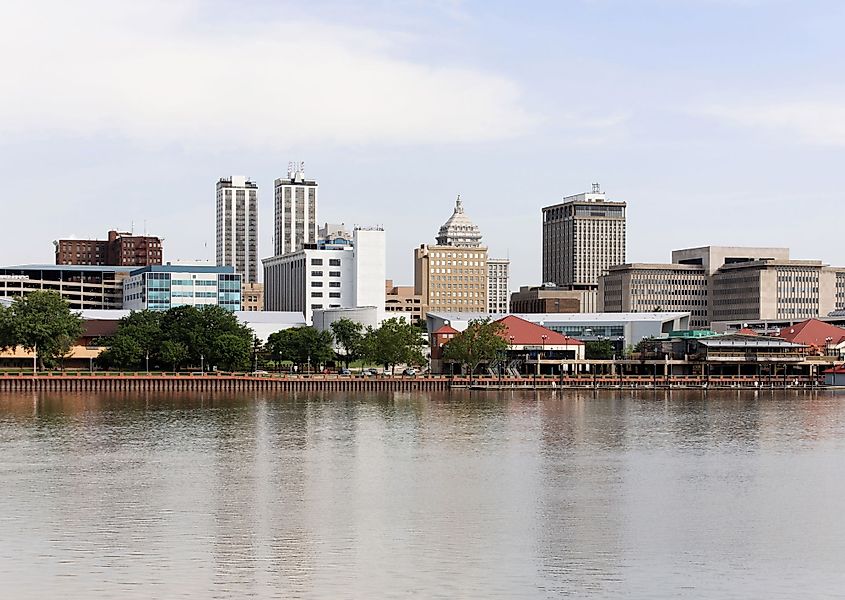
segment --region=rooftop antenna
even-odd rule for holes
[[[597,182],[596,182],[592,184],[592,193],[597,193],[595,194],[601,193],[601,188],[599,183]]]

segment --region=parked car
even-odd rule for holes
[[[409,367],[404,369],[402,374],[405,376],[416,376],[417,373],[416,369],[412,368]]]
[[[379,373],[376,369],[372,368],[367,368],[369,369],[365,369],[362,371],[362,375],[367,376],[375,376]]]
[[[341,375],[351,375],[351,371],[347,368],[343,368],[338,371],[338,373]]]

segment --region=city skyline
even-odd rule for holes
[[[837,208],[843,185],[839,164],[845,144],[842,92],[830,78],[845,43],[832,31],[844,8],[836,3],[753,0],[606,2],[535,3],[535,10],[469,2],[336,5],[320,2],[298,7],[294,19],[286,3],[251,2],[246,10],[224,2],[178,2],[145,4],[32,2],[2,9],[7,21],[21,23],[3,42],[10,49],[0,61],[15,84],[0,102],[0,158],[8,169],[6,218],[28,226],[11,228],[3,264],[51,262],[53,238],[87,238],[110,229],[144,229],[165,239],[165,259],[214,259],[214,213],[208,206],[208,182],[231,173],[244,173],[268,191],[292,158],[305,160],[321,187],[321,221],[352,213],[363,224],[383,224],[388,236],[388,276],[405,285],[413,278],[409,249],[426,242],[459,192],[495,256],[511,257],[511,288],[541,283],[540,209],[601,181],[609,199],[628,202],[628,262],[660,262],[672,249],[713,244],[792,247],[793,256],[843,264],[835,221],[818,217]],[[296,99],[263,73],[285,66],[315,91]],[[222,70],[253,81],[255,94],[215,91]],[[259,258],[272,256],[272,213],[267,200],[262,206]],[[223,27],[250,35],[218,35]],[[153,175],[163,191],[150,192]],[[60,87],[63,103],[51,100]],[[350,76],[360,83],[349,93]],[[694,219],[693,232],[682,226]]]

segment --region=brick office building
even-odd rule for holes
[[[153,236],[140,236],[112,230],[108,234],[108,240],[84,240],[68,239],[55,241],[56,265],[92,265],[115,266],[149,266],[162,264],[162,243],[160,238]]]

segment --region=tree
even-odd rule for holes
[[[161,318],[162,312],[147,310],[133,312],[120,320],[115,334],[105,342],[108,347],[100,356],[98,360],[102,367],[123,369],[134,368],[143,362],[146,366],[150,357],[155,358],[162,343]]]
[[[401,319],[393,317],[384,321],[378,329],[367,328],[362,345],[364,355],[373,362],[394,370],[397,364],[422,365],[425,361],[421,349],[424,343],[419,330],[414,326]]]
[[[221,365],[233,359],[233,354],[217,339],[221,336],[229,334],[245,341],[249,348],[252,342],[253,333],[248,327],[238,322],[234,314],[219,306],[210,305],[201,307],[185,306],[175,307],[161,313],[161,339],[180,343],[188,350],[187,360],[195,364]],[[235,338],[227,338],[231,342]]]
[[[600,360],[607,359],[611,359],[614,353],[614,346],[612,342],[608,340],[600,340],[596,341],[589,341],[585,342],[585,359],[596,359]]]
[[[286,361],[295,362],[295,334],[290,328],[273,333],[269,335],[265,346],[269,355],[276,364],[279,371],[281,362]]]
[[[18,345],[37,353],[39,365],[42,369],[45,364],[53,365],[58,358],[64,357],[68,353],[75,341],[81,337],[83,332],[82,320],[79,314],[71,311],[69,305],[56,291],[35,291],[16,299],[3,317],[9,327],[8,338],[9,345]]]
[[[214,357],[216,363],[220,365],[223,370],[230,371],[242,370],[248,368],[250,360],[252,348],[252,340],[233,333],[227,333],[219,335],[215,338],[212,356]]]
[[[348,369],[350,361],[354,360],[360,356],[363,337],[363,328],[362,324],[346,318],[343,318],[331,323],[331,330],[336,342],[343,350],[342,359]]]
[[[99,364],[105,368],[111,368],[126,369],[135,367],[140,363],[144,356],[144,350],[138,342],[133,336],[116,334],[110,342],[109,347],[101,353],[98,359]]]
[[[267,348],[270,354],[276,362],[289,361],[301,366],[306,364],[317,365],[330,361],[334,356],[332,345],[332,334],[328,331],[318,331],[312,327],[306,326],[286,329],[276,332],[268,336]]]
[[[172,366],[173,371],[178,371],[180,365],[188,358],[189,354],[188,350],[183,343],[170,340],[164,340],[158,350],[158,358],[164,363]]]
[[[13,331],[11,310],[0,304],[0,351],[16,345]]]
[[[456,362],[466,367],[471,379],[478,364],[492,361],[501,356],[501,353],[507,349],[508,345],[505,339],[506,328],[501,322],[492,322],[489,318],[472,320],[464,331],[446,343],[443,356],[444,360]]]

